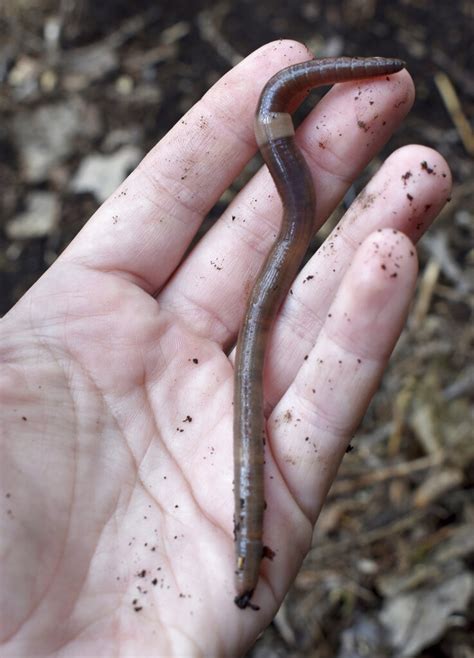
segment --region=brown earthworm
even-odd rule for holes
[[[313,60],[291,66],[280,71],[267,82],[260,97],[255,117],[255,132],[258,145],[283,203],[283,216],[280,231],[258,275],[249,297],[243,322],[238,337],[235,365],[234,422],[234,484],[235,506],[234,525],[236,566],[235,579],[236,595],[234,600],[238,608],[259,608],[250,602],[259,577],[261,558],[272,551],[263,546],[262,539],[264,507],[263,474],[265,430],[263,383],[263,371],[266,343],[275,317],[300,267],[313,233],[316,199],[310,170],[295,142],[293,122],[288,111],[291,103],[298,95],[317,86],[390,74],[401,70],[405,65],[402,60],[381,58],[355,58],[339,57]]]

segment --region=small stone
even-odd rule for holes
[[[140,149],[134,146],[128,145],[123,147],[111,155],[94,154],[84,158],[76,174],[72,180],[70,186],[73,192],[82,193],[88,192],[93,194],[99,202],[103,202],[123,181],[128,174],[138,163],[142,157],[142,153]]]
[[[5,230],[8,238],[12,240],[16,240],[36,238],[41,238],[51,234],[57,225],[59,218],[59,204],[56,196],[49,192],[32,192],[27,196],[26,203],[26,210],[19,214],[13,219],[7,223]]]

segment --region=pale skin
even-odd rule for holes
[[[417,278],[416,243],[450,195],[450,172],[441,155],[424,146],[406,146],[388,158],[319,252],[305,266],[281,310],[271,340],[265,375],[267,415],[265,542],[276,552],[274,560],[262,562],[262,575],[253,599],[261,611],[240,610],[233,604],[232,470],[233,351],[247,293],[279,225],[280,203],[267,172],[262,169],[232,202],[209,233],[182,259],[203,218],[254,153],[253,113],[262,84],[277,70],[310,57],[303,45],[288,41],[266,45],[224,76],[148,155],[45,274],[2,321],[0,339],[1,469],[1,568],[1,656],[241,656],[275,614],[310,545],[312,529],[345,450],[377,386],[404,323]],[[315,227],[320,226],[359,173],[399,125],[413,102],[413,86],[407,71],[385,78],[334,87],[307,119],[296,135],[313,173],[318,203]]]

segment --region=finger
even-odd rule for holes
[[[426,147],[413,145],[405,147],[392,154],[358,197],[336,228],[302,271],[293,285],[277,319],[269,346],[266,367],[266,394],[270,409],[274,406],[291,382],[304,359],[314,344],[320,328],[324,322],[334,295],[353,259],[358,246],[369,234],[378,229],[392,227],[408,235],[415,243],[429,227],[449,197],[451,190],[451,176],[447,164],[438,153]],[[287,358],[288,353],[292,355],[292,359]]]
[[[253,116],[258,96],[264,83],[275,71],[296,61],[308,59],[310,55],[305,47],[292,41],[285,41],[265,45],[248,57],[217,82],[212,88],[154,148],[119,188],[99,209],[64,253],[62,259],[80,261],[89,267],[122,273],[149,290],[158,290],[177,266],[205,216],[248,161],[256,150],[253,134]]]
[[[403,234],[394,229],[382,229],[370,235],[358,250],[353,262],[344,277],[322,327],[315,345],[299,370],[293,383],[277,405],[268,421],[267,427],[271,451],[286,484],[308,518],[315,520],[346,448],[378,384],[391,352],[404,324],[415,285],[417,270],[416,251],[411,241]]]
[[[248,292],[267,253],[276,236],[281,220],[281,204],[266,168],[263,168],[232,203],[221,219],[191,253],[160,297],[160,301],[172,310],[183,312],[193,330],[226,344],[234,340],[242,315]],[[399,124],[411,105],[413,98],[413,84],[406,70],[395,75],[361,82],[336,85],[315,108],[297,133],[297,140],[312,170],[317,194],[317,209],[316,226],[320,225],[344,194],[355,177],[378,151]]]

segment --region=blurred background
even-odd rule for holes
[[[416,82],[416,106],[395,136],[346,197],[348,204],[390,151],[409,142],[424,143],[442,152],[454,174],[454,188],[450,202],[420,246],[420,278],[410,318],[383,382],[344,461],[316,529],[312,549],[275,620],[249,654],[252,658],[295,657],[341,658],[406,656],[473,658],[474,474],[474,398],[473,329],[474,270],[473,173],[474,139],[470,122],[474,103],[473,50],[474,3],[467,0],[437,3],[430,0],[257,1],[137,0],[0,0],[0,315],[4,314],[65,248],[91,214],[165,132],[224,73],[258,46],[273,39],[292,38],[304,41],[317,56],[370,55],[402,57]],[[256,159],[220,200],[206,221],[208,227],[259,164]]]

